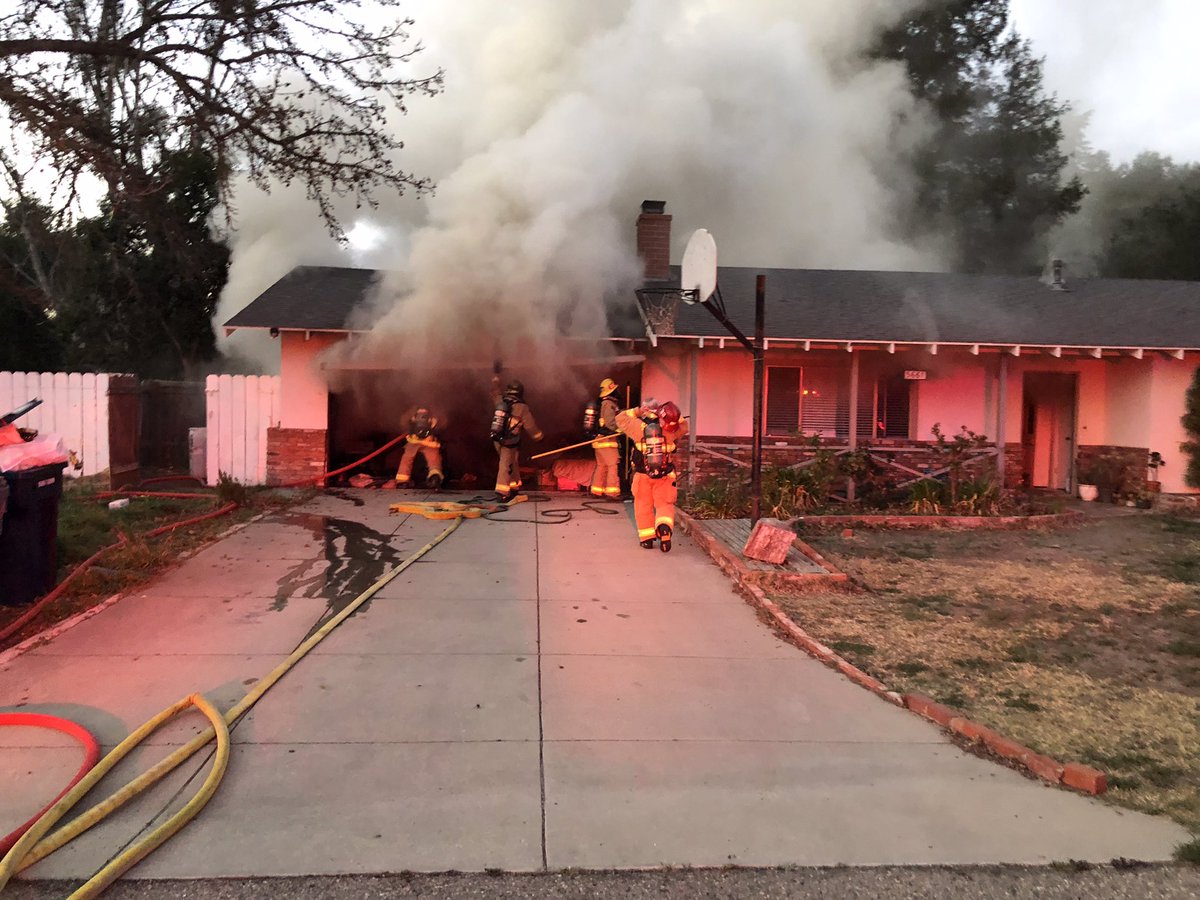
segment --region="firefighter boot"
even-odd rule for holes
[[[655,544],[655,540],[652,538],[640,541],[640,546],[645,549],[654,549]]]
[[[657,525],[656,532],[660,541],[660,550],[664,553],[669,552],[671,548],[672,532],[671,526],[665,523]],[[651,540],[651,545],[654,543]]]
[[[442,475],[438,474],[431,474],[426,481],[426,487],[431,490],[436,491],[440,490],[442,483]]]

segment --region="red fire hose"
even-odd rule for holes
[[[84,750],[84,759],[78,771],[67,785],[41,810],[25,823],[7,835],[0,839],[0,856],[3,856],[40,817],[83,778],[96,764],[100,757],[100,747],[92,734],[75,722],[54,716],[36,713],[0,713],[0,726],[11,726],[34,727],[56,730],[68,735],[78,741]]]

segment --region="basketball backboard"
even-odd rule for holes
[[[681,288],[685,302],[692,303],[706,303],[713,295],[717,286],[717,251],[715,241],[710,233],[705,229],[698,229],[693,233],[686,246],[682,260],[681,271]]]

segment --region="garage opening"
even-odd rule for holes
[[[329,395],[329,429],[330,469],[337,469],[361,458],[407,429],[407,415],[418,406],[428,406],[439,421],[446,489],[491,491],[498,461],[488,433],[493,410],[490,367],[462,367],[423,372],[402,369],[340,370]],[[515,377],[524,383],[526,401],[546,438],[538,444],[526,438],[522,445],[523,478],[528,488],[553,484],[538,473],[551,473],[556,460],[577,460],[570,468],[578,473],[595,455],[586,447],[531,463],[531,455],[586,440],[581,430],[582,407],[597,395],[600,381],[607,376],[617,381],[622,402],[637,403],[641,398],[641,355],[627,355],[606,361],[588,360],[553,369],[536,366],[506,367],[500,374],[502,385]],[[380,479],[393,478],[404,446],[398,445],[355,471]],[[424,483],[424,462],[418,457],[413,481],[418,484]]]

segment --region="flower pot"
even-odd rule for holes
[[[1086,484],[1078,484],[1078,491],[1080,499],[1086,502],[1093,502],[1099,497],[1099,490],[1096,485]]]

